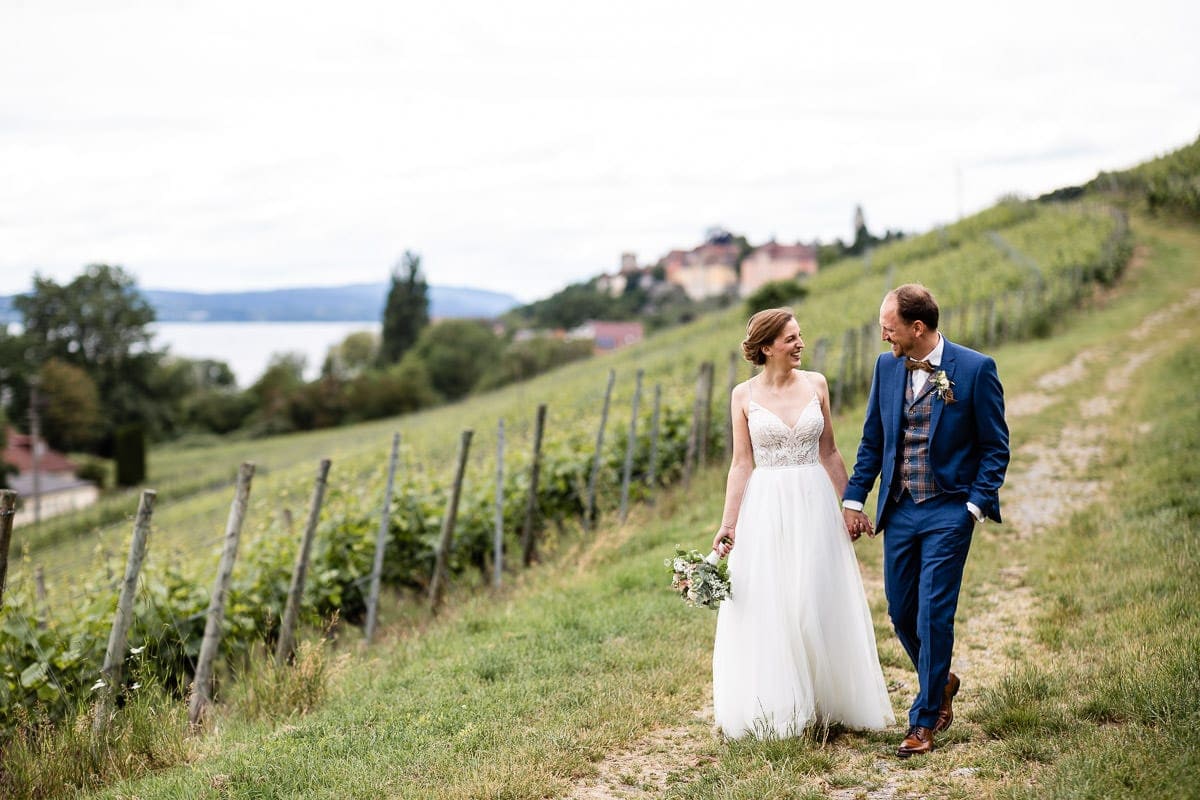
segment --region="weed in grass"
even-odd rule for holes
[[[859,771],[857,772],[836,772],[829,775],[825,776],[825,781],[831,788],[845,788],[862,786],[870,781],[871,777],[866,771]]]
[[[912,662],[904,652],[898,643],[893,640],[887,639],[880,642],[877,638],[878,644],[878,654],[881,666],[907,670],[912,670]]]
[[[99,736],[93,734],[93,707],[81,707],[73,720],[55,724],[38,709],[27,711],[22,722],[1,753],[3,766],[0,770],[0,796],[14,800],[55,797],[77,791],[86,791],[123,779],[132,778],[187,759],[188,747],[184,733],[187,729],[185,704],[167,697],[157,686],[151,685],[127,693],[124,705],[112,714],[107,729]]]
[[[277,666],[270,655],[260,650],[250,661],[251,665],[232,685],[228,704],[233,713],[245,719],[258,720],[279,720],[308,713],[323,701],[331,684],[335,682],[347,666],[349,654],[333,655],[328,645],[322,641],[305,640],[297,647],[292,663]]]
[[[491,683],[501,679],[512,670],[512,664],[506,655],[492,651],[485,651],[476,661],[474,668],[475,674],[484,682]]]
[[[1018,762],[1031,762],[1048,763],[1053,760],[1056,752],[1047,739],[1043,738],[1023,737],[1018,736],[1003,741],[1002,748]]]
[[[830,771],[837,764],[835,755],[814,745],[807,736],[782,738],[770,736],[762,739],[746,739],[736,740],[730,743],[728,759],[735,761],[748,761],[798,774],[809,775],[819,774]]]

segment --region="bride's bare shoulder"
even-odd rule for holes
[[[813,382],[813,384],[819,388],[828,388],[827,378],[822,373],[814,371],[803,371],[803,374]]]

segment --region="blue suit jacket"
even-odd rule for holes
[[[964,502],[974,503],[986,517],[1001,522],[999,495],[1009,460],[1009,436],[1004,414],[1003,392],[993,358],[945,340],[940,368],[953,383],[954,404],[935,396],[932,401],[930,455],[935,483],[944,492],[964,495]],[[904,358],[897,358],[887,351],[877,358],[867,405],[863,433],[853,473],[845,493],[845,499],[864,503],[877,477],[881,479],[876,516],[877,528],[884,518],[897,463],[897,452],[902,446],[903,410],[908,372]]]

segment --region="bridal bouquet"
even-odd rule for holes
[[[672,589],[680,594],[689,606],[716,609],[721,601],[731,596],[731,588],[727,565],[714,550],[704,557],[697,550],[685,551],[677,547],[675,556],[664,561],[665,565],[672,569]]]

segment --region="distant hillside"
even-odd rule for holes
[[[328,287],[295,288],[248,292],[204,293],[149,289],[142,292],[154,307],[159,321],[379,321],[388,288],[386,282]],[[495,317],[521,304],[516,298],[501,293],[469,288],[432,285],[429,290],[432,317]],[[0,297],[0,322],[20,322],[10,297]]]

